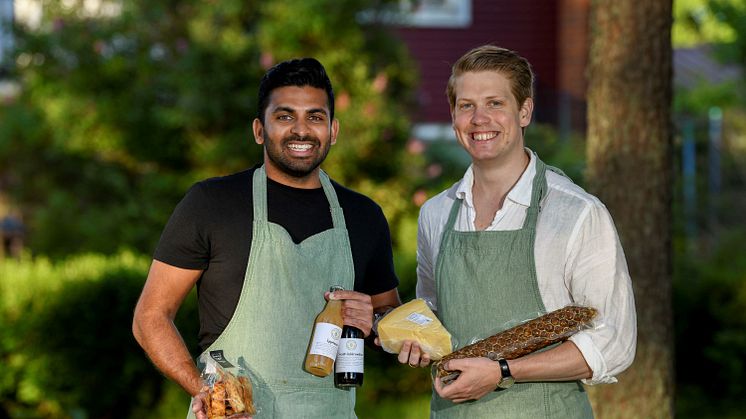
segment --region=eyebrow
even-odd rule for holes
[[[293,114],[297,114],[297,110],[291,107],[285,106],[277,106],[271,113],[285,112]],[[312,108],[307,111],[307,113],[312,114],[316,114],[320,113],[326,116],[328,114],[325,108]]]
[[[460,97],[461,98],[456,98],[456,101],[477,101],[481,99],[488,100],[493,100],[497,99],[500,100],[504,100],[508,97],[507,96],[501,95],[491,95],[493,96],[489,96],[481,98],[476,98],[476,99]]]

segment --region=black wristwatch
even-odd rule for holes
[[[383,318],[386,315],[391,311],[394,309],[390,307],[385,310],[380,312],[374,312],[373,316],[372,331],[377,337],[378,335],[378,324]]]
[[[511,374],[508,363],[505,359],[500,359],[497,361],[500,367],[501,371],[501,380],[498,382],[496,390],[502,390],[510,388],[515,382],[514,378]]]

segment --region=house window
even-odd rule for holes
[[[376,22],[392,25],[415,27],[440,28],[465,28],[471,26],[472,0],[400,0],[381,9],[371,10],[366,10],[358,14],[358,21],[362,24]]]
[[[458,28],[467,27],[471,25],[471,0],[400,0],[399,5],[399,12],[402,16],[400,23],[405,26],[426,27],[435,27]]]

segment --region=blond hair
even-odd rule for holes
[[[508,79],[511,85],[511,91],[520,108],[527,98],[533,98],[533,89],[534,75],[530,63],[514,51],[492,45],[483,45],[466,52],[452,67],[452,72],[448,82],[446,92],[451,109],[454,109],[456,99],[455,84],[457,78],[464,73],[471,72],[492,71],[499,72]]]

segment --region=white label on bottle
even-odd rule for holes
[[[346,372],[363,373],[364,367],[364,343],[363,339],[351,338],[342,338],[340,341],[339,351],[337,355],[337,359],[335,365],[335,372],[340,373]]]
[[[334,324],[320,322],[316,324],[313,337],[313,341],[310,348],[310,354],[325,356],[334,360],[337,355],[342,329]]]
[[[424,315],[414,312],[416,313],[411,313],[406,319],[421,326],[427,325],[433,321],[434,320]]]

